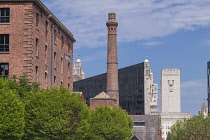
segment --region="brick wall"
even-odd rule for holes
[[[91,98],[90,101],[90,108],[93,109],[94,109],[99,106],[103,106],[114,107],[116,106],[117,100],[112,98]]]

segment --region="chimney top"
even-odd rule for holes
[[[108,20],[115,19],[116,19],[116,14],[114,12],[110,12],[108,15]]]
[[[115,12],[110,12],[108,15],[108,20],[106,24],[107,24],[107,26],[111,24],[117,24],[118,26],[118,22],[116,20],[116,16]]]

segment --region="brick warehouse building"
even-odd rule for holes
[[[72,92],[73,86],[73,81],[72,68],[73,60],[72,62],[73,54],[73,44],[76,40],[74,38],[72,33],[58,20],[40,0],[1,0],[0,3],[0,69],[1,75],[4,74],[4,76],[13,75],[21,76],[25,71],[31,82],[39,82],[42,89],[49,88],[51,86],[55,86],[59,87],[62,83],[66,88],[67,86]]]

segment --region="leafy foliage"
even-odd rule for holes
[[[133,121],[132,120],[125,111],[120,108],[113,108],[105,107],[101,106],[101,107],[96,108],[96,110],[91,111],[91,117],[90,126],[92,137],[91,139],[96,140],[129,140],[132,134]]]
[[[30,83],[25,74],[19,77],[13,76],[9,78],[0,78],[0,140],[9,140],[18,139],[29,140],[33,139],[40,140],[38,139],[52,140],[101,140],[128,140],[132,134],[132,130],[133,124],[132,120],[125,111],[119,108],[98,107],[96,110],[90,110],[86,104],[82,102],[79,95],[75,93],[70,94],[68,89],[61,87],[60,89],[54,88],[40,91],[38,83]]]
[[[199,114],[198,116],[195,116],[190,119],[180,120],[175,123],[171,128],[171,133],[168,134],[167,139],[168,140],[182,140],[193,139],[198,140],[200,139],[205,140],[210,139],[210,116],[205,118],[203,115]]]
[[[25,133],[26,133],[25,139],[47,139],[51,140],[52,139],[57,140],[64,139],[66,140],[71,139],[76,135],[77,129],[79,126],[81,121],[84,117],[82,114],[87,111],[87,107],[81,100],[78,95],[74,94],[70,94],[68,90],[62,87],[60,90],[54,88],[50,90],[44,90],[34,94],[29,98],[25,105],[26,115],[25,119],[26,121]]]
[[[0,120],[0,139],[5,140],[21,139],[24,133],[24,107],[23,103],[19,100],[19,98],[15,92],[15,91],[12,90],[6,87],[5,84],[7,84],[8,81],[6,80],[0,79]]]

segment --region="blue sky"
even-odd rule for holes
[[[74,62],[79,54],[83,64],[86,77],[90,77],[96,75],[107,72],[106,71],[107,30],[106,23],[109,12],[115,12],[117,16],[117,20],[119,24],[118,29],[118,54],[119,68],[121,68],[142,62],[145,60],[145,56],[148,56],[154,77],[154,82],[160,85],[160,70],[163,68],[180,68],[181,74],[181,94],[182,112],[188,112],[195,115],[200,108],[204,98],[207,99],[207,90],[206,73],[207,61],[210,61],[210,0],[177,0],[175,1],[169,0],[93,0],[41,0],[67,28],[73,33],[75,38],[77,41],[74,45]]]

